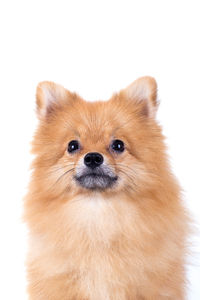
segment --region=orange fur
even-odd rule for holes
[[[184,269],[186,249],[185,242],[187,235],[187,217],[182,204],[179,185],[170,170],[166,155],[161,129],[154,117],[157,106],[155,80],[149,77],[145,77],[136,81],[126,89],[115,95],[107,102],[87,102],[54,83],[46,82],[39,84],[37,92],[37,105],[40,122],[33,143],[33,152],[36,156],[33,165],[33,172],[28,195],[25,200],[25,218],[30,231],[30,247],[27,263],[29,284],[28,289],[30,300],[148,300],[168,299],[185,300],[185,273]],[[73,179],[81,160],[85,154],[92,151],[99,152],[104,156],[108,165],[118,177],[118,182],[113,186],[104,190],[89,190],[79,186]],[[112,153],[109,149],[110,141],[114,138],[123,140],[127,149],[121,154]],[[66,151],[69,141],[79,139],[82,149],[72,155]]]

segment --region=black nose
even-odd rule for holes
[[[93,169],[99,166],[103,163],[103,156],[99,153],[95,152],[91,152],[85,155],[87,156],[84,157],[84,161],[85,165]]]

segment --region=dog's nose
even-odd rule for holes
[[[84,158],[84,162],[86,166],[93,169],[99,166],[103,163],[103,156],[99,153],[95,152],[91,152],[87,154],[86,154]]]

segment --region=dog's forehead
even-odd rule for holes
[[[77,129],[78,134],[82,139],[96,141],[102,141],[107,139],[111,136],[112,136],[114,132],[114,128],[112,124],[110,122],[106,122],[106,120],[103,122],[102,123],[99,119],[99,123],[97,120],[93,122],[93,121],[86,120],[88,121],[86,122],[80,122],[76,129]]]
[[[75,103],[70,110],[66,110],[63,117],[61,118],[61,122],[65,121],[64,122],[63,130],[67,130],[67,134],[71,133],[75,136],[72,138],[76,138],[93,142],[100,141],[106,141],[106,143],[111,139],[121,135],[129,123],[130,121],[130,117],[127,113],[127,111],[123,110],[119,107],[108,102],[99,101],[97,102],[82,102],[81,106]]]
[[[112,114],[112,113],[107,105],[103,105],[102,103],[97,103],[93,102],[95,103],[87,103],[84,110],[79,110],[77,115],[74,119],[74,125],[79,133],[84,135],[86,136],[90,136],[92,137],[97,135],[99,136],[108,132],[108,133],[113,131],[117,124],[117,122]]]

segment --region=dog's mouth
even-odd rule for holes
[[[96,172],[92,171],[94,172],[88,172],[79,176],[77,175],[76,174],[75,179],[78,183],[78,184],[87,189],[99,189],[101,190],[112,187],[116,182],[118,178],[116,175],[109,175],[102,172]]]

